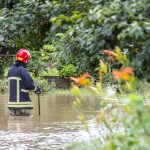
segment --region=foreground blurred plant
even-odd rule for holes
[[[111,149],[109,150],[122,149],[126,150],[133,149],[149,149],[150,145],[150,137],[149,139],[150,133],[149,129],[150,127],[150,116],[149,118],[150,111],[150,107],[146,104],[142,95],[136,93],[136,84],[137,80],[135,76],[134,69],[129,65],[129,61],[126,55],[121,53],[121,51],[117,46],[115,51],[105,50],[103,54],[107,54],[109,58],[108,61],[116,60],[123,65],[118,70],[111,68],[112,72],[111,73],[114,78],[114,83],[117,85],[111,85],[117,88],[121,88],[124,90],[128,89],[128,96],[124,99],[122,99],[115,93],[112,94],[117,96],[113,99],[109,99],[104,91],[109,89],[104,87],[102,75],[104,74],[108,74],[108,69],[107,64],[100,60],[99,81],[94,85],[89,74],[84,74],[83,76],[76,78],[71,78],[76,84],[71,88],[72,93],[76,95],[76,99],[73,103],[74,108],[78,114],[78,118],[81,122],[86,130],[91,136],[93,138],[88,125],[88,118],[85,112],[85,108],[92,110],[93,108],[93,119],[97,122],[98,132],[103,124],[108,131],[102,141],[101,138],[103,133],[99,133],[99,140],[101,146],[95,148],[94,144],[92,149]],[[92,103],[88,108],[88,98]],[[113,127],[117,125],[117,129]],[[83,88],[79,88],[78,86],[79,85]],[[120,127],[122,130],[118,131]],[[98,137],[94,137],[97,139]]]
[[[89,78],[92,77],[88,74],[86,73],[84,74],[80,77],[77,78],[73,77],[69,78],[72,80],[77,84],[84,86],[85,86],[90,84],[90,81]]]

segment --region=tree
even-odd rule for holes
[[[117,45],[123,49],[123,53],[126,52],[136,70],[137,74],[141,77],[148,78],[150,71],[150,54],[149,49],[150,43],[149,39],[150,35],[150,24],[149,15],[150,5],[149,0],[143,0],[139,1],[131,0],[111,0],[107,1],[101,0],[91,1],[83,0],[79,2],[83,4],[87,3],[85,11],[81,10],[76,13],[77,16],[81,15],[82,17],[77,18],[75,22],[72,22],[71,18],[76,14],[72,14],[69,18],[69,23],[68,24],[73,23],[69,29],[62,33],[60,37],[57,41],[56,44],[58,48],[58,55],[60,60],[64,63],[69,63],[74,62],[83,72],[93,70],[97,67],[99,59],[104,56],[102,55],[104,49],[109,49],[113,50]],[[54,22],[58,28],[62,27],[67,23],[62,21],[58,27],[57,21],[59,21],[61,13]],[[78,9],[76,7],[74,10]]]
[[[56,60],[59,67],[68,64],[72,64],[77,67],[77,71],[81,73],[84,72],[93,72],[93,70],[98,67],[99,59],[103,58],[103,50],[108,49],[112,50],[117,46],[121,47],[123,53],[127,52],[133,66],[136,70],[136,73],[143,78],[148,78],[150,73],[150,55],[149,48],[150,44],[149,40],[150,36],[150,22],[149,20],[150,0],[142,0],[138,1],[134,0],[69,0],[55,0],[51,1],[46,0],[42,1],[29,0],[18,0],[14,1],[12,6],[10,9],[9,3],[3,0],[0,12],[0,45],[12,48],[14,53],[15,53],[17,49],[24,47],[34,50],[39,51],[44,44],[54,44],[56,51]]]

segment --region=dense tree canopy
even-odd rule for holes
[[[56,56],[55,60],[59,66],[59,67],[65,64],[71,64],[75,65],[78,72],[92,71],[98,67],[99,59],[103,58],[103,49],[109,49],[113,50],[117,45],[121,48],[123,53],[127,53],[137,73],[141,77],[147,78],[150,74],[150,27],[150,0],[106,0],[61,0],[49,1],[45,0],[41,1],[35,0],[19,0],[11,1],[2,0],[0,6],[0,37],[1,53],[4,53],[4,47],[6,48],[5,52],[14,53],[21,47],[26,47],[37,52],[46,44],[52,45],[54,47]]]

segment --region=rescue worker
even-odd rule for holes
[[[28,63],[31,57],[30,53],[29,52],[26,48],[23,48],[19,50],[16,55],[16,60],[14,65],[12,65],[8,72],[9,90],[9,94],[8,107],[10,115],[16,116],[20,116],[24,115],[26,116],[31,115],[31,114],[33,107],[32,103],[29,96],[29,91],[31,90],[35,91],[36,94],[40,94],[41,93],[41,89],[37,86],[34,83],[30,75],[26,69]]]

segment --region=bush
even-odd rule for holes
[[[41,77],[37,77],[39,78],[34,78],[34,80],[35,84],[39,86],[41,88],[42,92],[48,92],[54,87],[56,86],[53,84],[48,84],[48,81],[45,79]]]
[[[62,69],[60,71],[60,76],[74,76],[75,74],[75,66],[71,64],[63,66],[62,65]]]
[[[47,68],[45,72],[44,70],[42,74],[41,72],[41,76],[59,76],[59,70],[56,68]]]

